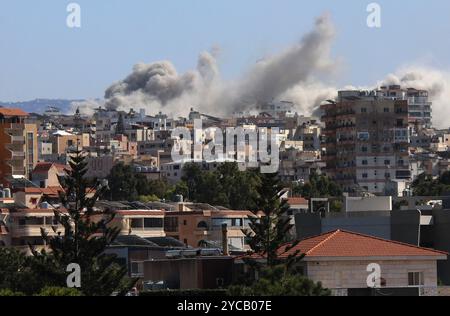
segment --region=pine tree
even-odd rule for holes
[[[84,295],[91,296],[105,296],[110,295],[114,292],[120,292],[128,290],[131,286],[132,280],[126,279],[127,269],[117,263],[115,255],[105,254],[106,248],[115,240],[119,233],[119,228],[110,225],[114,218],[114,213],[107,210],[103,211],[96,211],[93,206],[106,189],[104,185],[99,184],[94,186],[86,179],[87,165],[85,158],[79,150],[71,154],[70,169],[66,170],[67,176],[60,178],[60,182],[63,190],[60,194],[60,207],[55,210],[55,220],[57,224],[62,226],[65,231],[59,232],[55,236],[42,229],[42,237],[51,251],[43,250],[39,252],[32,250],[35,258],[34,268],[39,270],[50,280],[48,286],[66,286],[66,269],[69,264],[76,263],[81,267],[81,290]],[[55,226],[54,231],[58,231]]]
[[[249,245],[254,252],[266,258],[266,266],[273,267],[281,263],[279,258],[281,246],[288,242],[289,231],[293,228],[288,215],[289,207],[286,200],[282,200],[283,190],[284,188],[277,174],[262,174],[260,177],[261,183],[258,189],[258,198],[256,202],[257,208],[253,210],[255,214],[262,212],[261,218],[255,217],[250,217],[250,229],[244,230],[245,234],[250,241]],[[287,261],[298,260],[302,258],[301,254],[296,252],[289,257]],[[288,247],[283,247],[283,253],[289,251],[299,243],[294,242]]]

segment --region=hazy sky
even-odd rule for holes
[[[450,69],[450,0],[378,1],[382,8],[382,28],[372,30],[366,26],[366,6],[373,1],[355,0],[336,1],[326,0],[306,1],[292,0],[78,0],[82,10],[82,29],[71,29],[66,26],[66,6],[73,1],[57,0],[0,0],[0,101],[20,101],[37,98],[89,98],[102,97],[106,88],[112,83],[129,74],[133,65],[138,62],[150,62],[160,60],[171,60],[181,72],[195,67],[198,53],[216,46],[221,47],[220,62],[223,76],[228,79],[236,78],[255,62],[296,42],[313,27],[315,17],[329,11],[336,27],[337,37],[333,49],[333,55],[339,58],[343,65],[336,79],[338,85],[364,85],[371,84],[404,65],[419,63],[446,70]]]

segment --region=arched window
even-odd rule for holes
[[[197,228],[201,229],[205,229],[206,231],[208,228],[208,224],[204,221],[202,221],[198,223]]]

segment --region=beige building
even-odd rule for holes
[[[113,224],[121,229],[120,235],[135,235],[143,238],[156,237],[165,237],[166,235],[164,229],[164,212],[157,210],[121,210],[116,212],[116,215]]]
[[[222,246],[222,224],[227,224],[228,236],[228,242],[230,246],[230,250],[250,250],[245,240],[245,236],[242,231],[244,228],[248,228],[249,220],[249,216],[255,216],[249,211],[221,210],[201,210],[192,211],[188,210],[180,203],[180,212],[166,212],[165,219],[165,230],[168,237],[173,237],[179,240],[188,246],[197,247],[204,242],[209,242],[220,247]]]
[[[300,264],[306,276],[316,282],[321,282],[324,287],[332,290],[335,295],[342,295],[371,294],[371,286],[380,294],[391,295],[397,291],[401,293],[417,289],[420,295],[437,295],[438,291],[437,264],[438,260],[447,260],[448,253],[428,249],[345,231],[338,230],[301,241],[297,246],[285,252],[280,248],[280,257],[285,258],[297,251],[304,253],[305,257]]]
[[[77,135],[69,133],[65,131],[58,131],[52,135],[52,148],[54,154],[63,155],[67,153],[71,149],[77,149],[77,148],[81,149],[85,147],[89,147],[90,143],[90,134],[85,134]]]

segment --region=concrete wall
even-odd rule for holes
[[[367,278],[370,274],[367,271],[367,266],[372,263],[378,263],[381,267],[381,276],[386,282],[386,287],[408,287],[408,272],[424,272],[424,285],[427,287],[437,287],[437,266],[436,261],[344,261],[330,261],[328,262],[307,262],[307,276],[317,282],[322,282],[323,286],[330,289],[347,288],[367,288]]]
[[[345,202],[345,206],[346,212],[351,212],[374,211],[392,211],[392,197],[378,197],[356,198],[346,198]]]
[[[322,233],[333,231],[339,229],[363,234],[391,240],[391,230],[390,225],[391,219],[390,215],[383,212],[373,212],[365,214],[360,214],[366,216],[358,216],[334,217],[324,218],[322,221]]]
[[[443,251],[450,252],[450,210],[433,210],[433,216],[434,220],[433,229],[430,242],[432,242],[433,248],[439,250]],[[446,285],[450,285],[450,258],[449,260],[438,262],[438,267],[439,279]]]
[[[144,281],[164,281],[170,289],[214,289],[219,287],[217,281],[222,280],[225,287],[230,284],[232,280],[233,259],[230,257],[201,257],[203,258],[181,259],[173,259],[149,261],[144,261]]]
[[[303,239],[339,229],[354,232],[386,239],[391,239],[391,221],[389,212],[362,212],[358,213],[344,213],[330,214],[325,218],[321,218],[320,214],[295,214],[295,222],[298,239]]]
[[[410,244],[414,245],[418,245],[418,240],[420,220],[420,215],[418,211],[415,210],[411,211],[393,211],[391,214],[391,234],[392,240]]]

